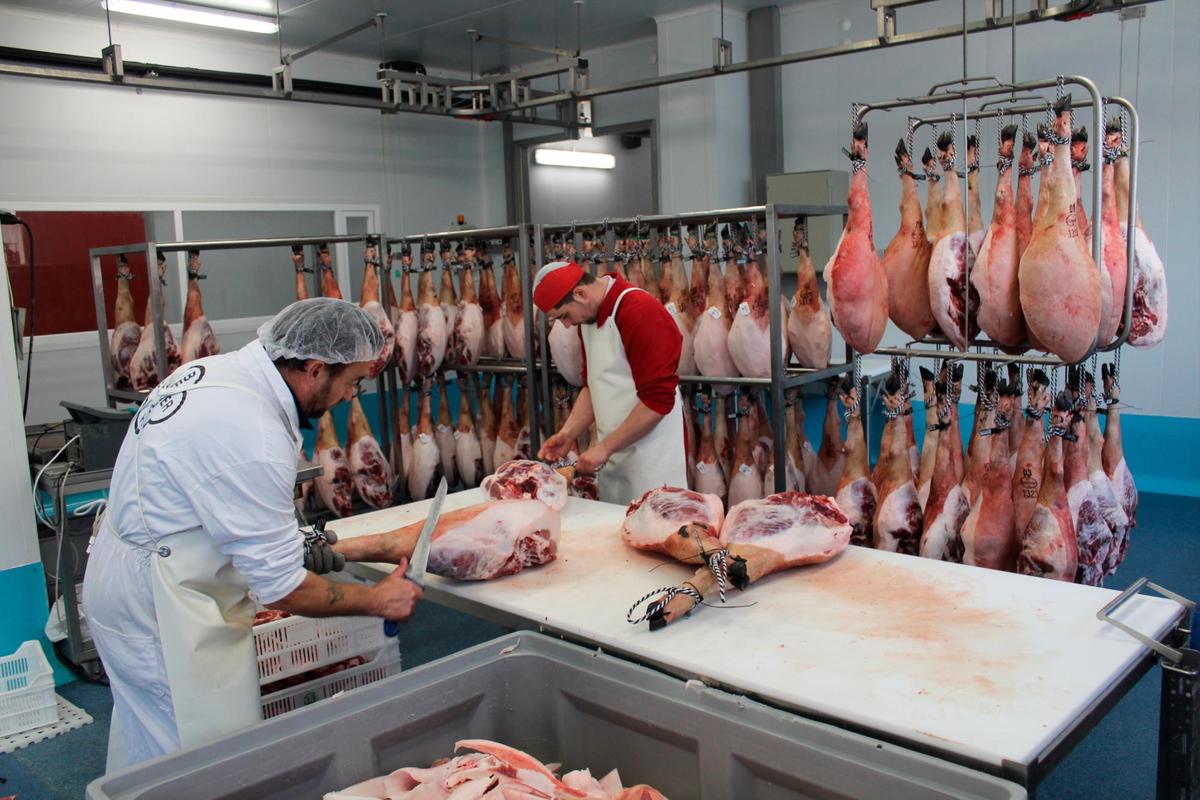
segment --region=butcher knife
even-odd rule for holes
[[[443,475],[410,558],[404,577],[424,588],[426,571],[433,535],[448,488],[446,479]],[[386,636],[393,637],[399,633],[399,624],[391,620],[384,620],[384,632]]]

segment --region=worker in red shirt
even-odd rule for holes
[[[683,337],[664,305],[614,272],[599,278],[585,272],[577,263],[561,261],[545,265],[535,277],[533,300],[550,322],[561,320],[567,326],[577,325],[584,351],[583,369],[584,387],[561,430],[546,440],[538,454],[541,459],[554,460],[564,457],[578,438],[595,420],[598,436],[575,464],[580,475],[596,474],[602,501],[627,505],[648,490],[666,485],[686,488],[687,480],[683,411],[677,372]]]

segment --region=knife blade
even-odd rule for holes
[[[426,571],[432,540],[432,535],[437,526],[439,515],[446,496],[448,485],[443,475],[430,507],[405,571],[404,577],[424,588]],[[384,636],[393,637],[398,636],[399,624],[391,620],[384,620]]]

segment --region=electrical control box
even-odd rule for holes
[[[821,170],[767,175],[767,202],[779,205],[845,205],[848,194],[849,172],[837,170]],[[808,217],[809,252],[815,269],[819,275],[836,248],[843,229],[843,220],[841,216]],[[793,220],[781,220],[780,241],[784,257],[781,261],[782,270],[789,272],[795,272],[795,259],[788,257],[793,237]]]

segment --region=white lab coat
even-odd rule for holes
[[[254,612],[250,592],[267,605],[291,593],[304,579],[302,540],[294,514],[293,496],[300,439],[295,403],[289,389],[257,340],[238,351],[198,360],[180,367],[148,398],[127,433],[113,472],[108,509],[95,541],[84,580],[84,604],[94,639],[110,680],[114,702],[109,771],[237,730],[259,718],[256,665],[250,629]],[[154,552],[161,547],[174,551],[167,558]]]

